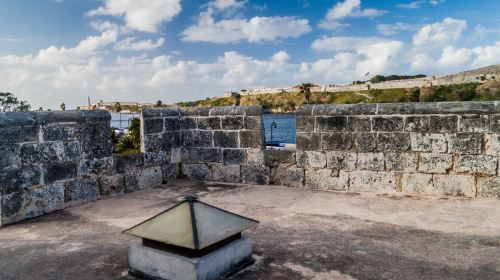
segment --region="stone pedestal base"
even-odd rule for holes
[[[218,279],[231,274],[253,263],[251,239],[243,235],[242,238],[234,241],[208,254],[198,258],[189,258],[160,250],[144,246],[142,244],[132,243],[129,246],[129,253],[128,257],[129,267],[129,273],[140,278],[153,279],[184,280],[207,280]]]

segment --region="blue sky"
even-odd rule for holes
[[[63,101],[71,108],[85,103],[88,95],[92,100],[153,102],[160,99],[166,102],[201,99],[210,96],[222,95],[224,91],[260,87],[281,87],[307,81],[323,84],[344,83],[366,78],[364,74],[442,74],[500,63],[500,2],[496,0],[473,1],[457,0],[387,0],[383,1],[355,0],[279,0],[273,1],[239,0],[189,1],[177,0],[0,0],[0,91],[10,91],[27,100],[35,107],[56,108]]]

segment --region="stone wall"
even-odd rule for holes
[[[297,112],[297,163],[283,170],[299,175],[299,168],[304,170],[304,186],[313,189],[352,191],[396,192],[475,197],[500,197],[500,180],[498,176],[498,157],[500,153],[500,102],[447,102],[443,103],[374,104],[302,106]]]
[[[211,108],[179,108],[144,109],[142,114],[143,142],[142,150],[146,154],[161,154],[170,161],[164,168],[168,178],[182,177],[203,180],[265,184],[270,183],[270,168],[265,166],[263,149],[264,145],[264,139],[262,113],[262,107],[215,107]]]
[[[124,157],[113,157],[110,124],[110,114],[104,111],[55,111],[53,112],[24,112],[0,113],[0,226],[47,213],[73,205],[87,202],[162,183],[163,179],[162,175],[161,158],[143,154]]]

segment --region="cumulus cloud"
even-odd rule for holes
[[[397,7],[407,9],[418,9],[422,3],[426,2],[422,0],[418,1],[414,1],[409,3],[403,4],[398,4]]]
[[[279,39],[292,38],[296,38],[311,31],[308,20],[299,18],[282,16],[264,17],[254,17],[250,19],[225,19],[218,21],[215,20],[213,15],[214,11],[210,8],[201,14],[196,24],[189,27],[181,33],[183,41],[188,41],[193,42],[197,41],[217,43],[226,43],[244,41],[252,42],[269,41],[273,41]]]
[[[413,37],[413,44],[417,46],[426,46],[430,47],[435,46],[444,46],[456,43],[461,36],[462,36],[462,32],[466,29],[468,23],[464,20],[460,20],[451,18],[446,18],[441,22],[439,22],[423,26]]]
[[[339,26],[343,26],[339,22],[340,20],[351,17],[357,18],[358,17],[378,17],[388,12],[383,10],[369,8],[367,9],[361,9],[361,0],[345,0],[344,2],[339,2],[329,9],[324,20],[318,26],[325,29],[338,29]]]
[[[233,9],[237,9],[241,8],[245,5],[247,1],[229,0],[216,0],[214,1],[209,3],[209,6],[213,7],[220,10]]]
[[[144,40],[137,40],[136,38],[132,37],[127,37],[116,44],[115,47],[116,50],[125,51],[141,51],[150,50],[158,48],[163,45],[164,41],[164,38],[160,38],[155,42],[150,39]]]
[[[430,4],[435,6],[445,2],[445,0],[430,0],[429,2]]]
[[[417,26],[409,24],[398,22],[394,24],[378,24],[376,27],[377,31],[382,34],[388,36],[394,35],[399,33],[403,31],[413,31],[417,29]]]
[[[87,16],[104,16],[108,15],[123,18],[126,27],[134,30],[148,32],[157,32],[159,26],[163,23],[171,21],[173,18],[181,12],[181,7],[180,0],[105,0],[104,6],[101,6],[94,10],[88,11]]]

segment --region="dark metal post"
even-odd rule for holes
[[[271,139],[269,140],[273,141],[273,128],[277,128],[277,126],[276,122],[273,121],[271,124]]]

